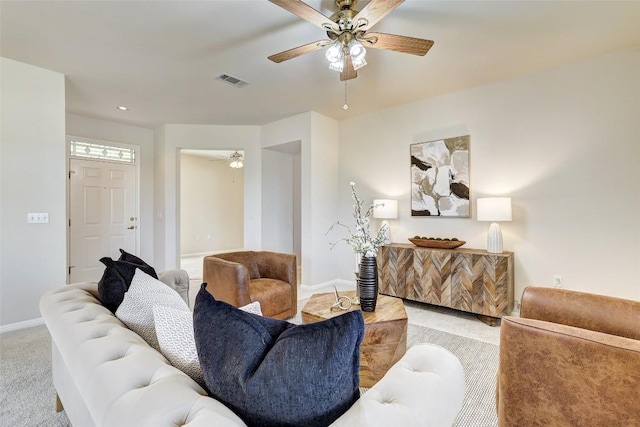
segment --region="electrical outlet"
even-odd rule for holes
[[[561,275],[555,275],[553,278],[553,287],[556,288],[562,288],[563,286],[563,280]]]
[[[514,302],[514,311],[519,312],[520,312],[521,305],[520,301],[516,300]]]

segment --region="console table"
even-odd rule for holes
[[[497,324],[498,319],[509,314],[513,309],[514,297],[513,252],[494,254],[484,250],[468,249],[435,249],[415,246],[410,244],[391,244],[380,247],[377,259],[379,273],[379,293],[425,303],[448,307],[477,314],[480,319],[491,325]]]

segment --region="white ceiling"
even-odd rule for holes
[[[640,46],[640,1],[443,1],[407,0],[373,28],[377,31],[435,40],[434,46],[425,57],[369,49],[366,66],[347,84],[349,111],[343,111],[344,87],[337,73],[328,69],[322,50],[277,65],[266,59],[269,55],[326,37],[321,30],[266,0],[152,1],[1,1],[0,51],[2,56],[66,74],[67,112],[153,128],[164,123],[260,125],[312,109],[337,120],[529,73],[618,50]],[[252,83],[241,89],[213,79],[224,72]],[[329,16],[335,9],[333,0],[307,0],[308,4]],[[116,111],[117,104],[131,108],[126,112]],[[355,8],[360,9],[369,1],[361,0]]]

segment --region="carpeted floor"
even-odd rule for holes
[[[51,361],[50,339],[45,325],[17,331],[0,334],[0,426],[5,427],[67,427],[69,423],[64,413],[55,413],[55,391],[52,384],[50,367]],[[408,330],[408,346],[429,342],[447,348],[459,358],[465,370],[466,380],[466,393],[463,407],[454,425],[464,427],[492,427],[497,425],[495,410],[495,377],[498,360],[498,346],[416,325],[410,324]]]
[[[0,427],[65,427],[70,425],[64,412],[55,413],[55,392],[51,378],[51,339],[47,329],[44,325],[0,334]]]

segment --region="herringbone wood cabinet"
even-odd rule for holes
[[[513,261],[514,257],[512,252],[505,252],[501,254],[493,254],[483,250],[467,249],[433,249],[404,244],[392,244],[381,247],[377,258],[379,274],[379,293],[436,305],[448,307],[495,318],[499,318],[510,313],[513,309]]]

